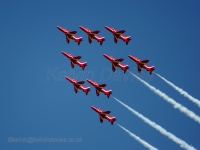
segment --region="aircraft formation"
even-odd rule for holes
[[[81,26],[78,27],[85,32],[88,36],[88,41],[91,45],[93,39],[94,39],[102,45],[105,40],[105,37],[101,36],[98,36],[99,30],[95,30],[93,31],[85,27]],[[124,36],[125,30],[119,30],[121,31],[116,30],[113,28],[106,26],[104,27],[113,34],[114,38],[114,42],[117,43],[119,38],[120,39],[123,40],[126,44],[127,46],[130,40],[131,40],[131,36]],[[71,39],[72,40],[73,40],[78,43],[79,46],[82,41],[83,41],[81,36],[76,36],[74,35],[78,32],[76,31],[70,31],[62,27],[58,26],[57,27],[58,29],[66,35],[66,41],[69,45]]]
[[[105,36],[98,36],[99,30],[95,30],[93,31],[85,27],[81,26],[78,27],[85,32],[88,36],[88,41],[91,45],[93,39],[99,42],[101,46],[105,40]],[[120,69],[124,71],[124,75],[126,73],[129,68],[129,65],[125,64],[121,64],[124,59],[123,58],[119,58],[117,59],[113,57],[106,54],[102,55],[109,60],[111,62],[112,66],[112,71],[115,72],[116,68],[117,67],[122,68]],[[142,68],[147,70],[150,74],[150,76],[155,69],[155,67],[153,66],[149,66],[146,64],[150,61],[148,60],[141,60],[135,56],[129,55],[128,57],[135,62],[138,68],[138,72],[140,73],[142,69]],[[119,38],[120,39],[126,43],[127,46],[130,40],[131,40],[131,36],[128,36],[122,35],[127,31],[123,30],[117,30],[108,26],[104,27],[113,34],[114,38],[114,42],[117,43]],[[79,46],[83,39],[81,36],[76,36],[74,35],[78,32],[76,31],[71,31],[59,26],[57,26],[58,29],[62,32],[63,32],[66,37],[66,41],[69,45],[71,39],[78,43]],[[71,54],[62,51],[61,53],[68,58],[71,64],[72,69],[73,68],[77,65],[82,68],[83,71],[87,65],[87,62],[82,62],[79,60],[83,57],[79,56],[74,56]],[[109,98],[112,93],[112,90],[109,90],[105,89],[106,85],[107,84],[100,84],[94,81],[87,79],[87,82],[91,84],[95,89],[96,91],[96,95],[99,96],[101,92],[103,93]],[[76,81],[76,80],[66,76],[65,78],[73,84],[75,93],[79,93],[78,92],[79,89],[86,93],[87,96],[91,88],[88,86],[84,86],[82,85],[86,82],[84,81]],[[107,119],[112,125],[116,121],[116,117],[112,116],[107,116],[112,112],[110,111],[104,111],[99,108],[92,106],[91,107],[92,109],[98,113],[100,118],[100,122],[102,123],[104,119]]]

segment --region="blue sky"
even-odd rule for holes
[[[135,1],[94,1],[90,0],[82,1],[39,1],[12,0],[2,2],[0,6],[0,42],[1,86],[0,103],[1,132],[0,139],[0,149],[64,149],[120,149],[124,148],[141,150],[146,149],[115,124],[113,126],[106,120],[101,124],[98,116],[89,106],[95,106],[105,110],[110,110],[112,116],[116,116],[118,123],[156,148],[164,150],[176,150],[181,149],[179,145],[167,138],[135,116],[111,97],[109,100],[102,92],[98,98],[93,87],[87,97],[82,91],[74,93],[73,86],[64,78],[65,74],[78,80],[86,79],[85,75],[81,78],[80,74],[91,72],[95,75],[87,77],[99,83],[107,83],[107,89],[112,89],[112,95],[183,140],[197,149],[200,149],[199,139],[200,125],[193,120],[174,108],[168,103],[151,91],[140,82],[127,73],[125,77],[122,71],[118,67],[116,74],[104,69],[111,69],[111,64],[102,54],[107,54],[117,58],[124,58],[123,63],[130,65],[130,71],[136,70],[136,64],[128,58],[128,54],[143,59],[150,59],[149,65],[154,65],[158,73],[186,91],[196,98],[200,98],[199,87],[199,73],[200,25],[200,1],[194,1]],[[141,74],[135,74],[140,77],[192,111],[200,116],[200,109],[193,103],[178,93],[154,74],[150,76],[144,69]],[[35,143],[19,142],[8,142],[9,137],[20,138],[52,138],[81,139],[81,142],[39,142]],[[105,25],[126,30],[125,35],[130,35],[132,39],[128,46],[120,40],[115,44],[111,33],[104,28]],[[55,27],[59,25],[70,30],[76,30],[78,35],[83,36],[83,41],[79,47],[73,40],[67,45],[64,35]],[[77,27],[84,26],[94,30],[100,30],[99,35],[105,36],[106,40],[101,47],[96,40],[89,44],[85,33]],[[88,65],[83,73],[78,65],[72,70],[68,59],[60,52],[65,51],[73,55],[82,57],[81,61],[86,61]],[[55,78],[49,76],[48,69],[54,70]],[[90,86],[87,82],[83,85]],[[121,77],[119,81],[117,74]]]

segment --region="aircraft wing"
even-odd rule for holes
[[[149,60],[142,60],[141,62],[145,64],[149,62]]]
[[[81,81],[77,82],[77,84],[81,85],[85,83],[84,81]]]
[[[69,43],[70,41],[70,39],[67,35],[66,37],[66,42]]]
[[[100,115],[100,121],[102,124],[103,120],[103,119]]]
[[[119,30],[121,31],[119,31],[115,32],[119,34],[123,34],[127,31],[123,30]]]
[[[74,60],[78,60],[82,58],[81,56],[74,56],[73,58]]]
[[[92,43],[92,39],[89,35],[88,37],[88,40],[90,44]]]
[[[112,112],[110,111],[103,111],[104,114],[110,114]]]
[[[71,60],[71,67],[74,68],[74,64]]]
[[[118,41],[118,39],[115,35],[114,37],[114,42],[117,43]]]
[[[72,31],[68,33],[72,34],[76,34],[78,32],[76,31]]]
[[[121,58],[118,58],[120,59],[115,59],[115,61],[120,62],[121,62],[125,59]]]
[[[96,31],[91,31],[91,33],[96,34],[97,34],[101,31],[97,30],[94,30]]]
[[[141,68],[138,64],[138,72],[140,73],[141,72]]]
[[[113,63],[112,65],[112,69],[115,73],[116,67]]]
[[[96,91],[96,95],[99,96],[100,93],[97,89]]]
[[[79,92],[78,91],[78,89],[75,85],[74,88],[75,93]]]
[[[105,87],[107,85],[105,84],[99,84],[99,87]]]

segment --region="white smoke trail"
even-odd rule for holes
[[[154,73],[168,84],[181,94],[187,98],[191,101],[195,103],[200,107],[200,101],[197,99],[188,94],[187,92],[180,88],[175,85],[160,75],[154,72]]]
[[[132,137],[140,143],[145,147],[151,150],[158,150],[158,149],[154,147],[145,141],[143,140],[139,137],[134,134],[125,128],[118,124],[117,125],[126,132]]]
[[[171,133],[167,131],[165,131],[167,130],[158,125],[154,122],[150,120],[130,107],[125,104],[116,98],[114,96],[113,98],[126,108],[134,114],[141,119],[146,123],[150,125],[152,127],[158,131],[162,134],[166,136],[170,139],[176,143],[180,145],[180,147],[181,147],[187,150],[196,150],[195,148],[189,145],[184,141],[177,137]]]
[[[196,122],[200,123],[200,117],[193,112],[189,110],[185,107],[178,103],[174,100],[168,96],[164,93],[152,86],[150,84],[136,76],[136,75],[130,72],[128,73],[132,74],[135,77],[141,82],[145,85],[156,94],[163,98],[166,101],[173,105],[176,110],[176,108],[178,109],[185,114],[196,121]]]

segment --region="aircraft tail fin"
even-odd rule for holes
[[[103,89],[104,94],[107,95],[108,99],[112,93],[112,90],[107,90]]]
[[[107,117],[109,118],[109,122],[111,122],[112,126],[116,120],[116,117],[112,116]]]
[[[84,70],[87,65],[87,62],[86,62],[79,63],[79,66],[83,68],[81,69]]]
[[[127,65],[119,64],[120,68],[124,71],[125,74],[126,72],[129,68],[129,66]]]
[[[77,43],[78,43],[79,46],[81,42],[81,41],[80,39]]]
[[[79,46],[80,44],[83,40],[83,38],[79,36],[73,36],[73,39],[76,40],[74,41],[78,43]]]
[[[84,91],[86,94],[87,96],[90,90],[90,87],[88,87],[82,86],[83,93]]]
[[[131,40],[131,36],[122,36],[124,43],[125,41],[127,46],[130,40]]]
[[[155,69],[155,67],[153,66],[149,66],[145,69],[147,69],[147,72],[148,70],[151,76],[152,73]]]
[[[95,38],[99,43],[100,41],[100,45],[102,45],[105,40],[105,37],[101,36],[95,36]]]

